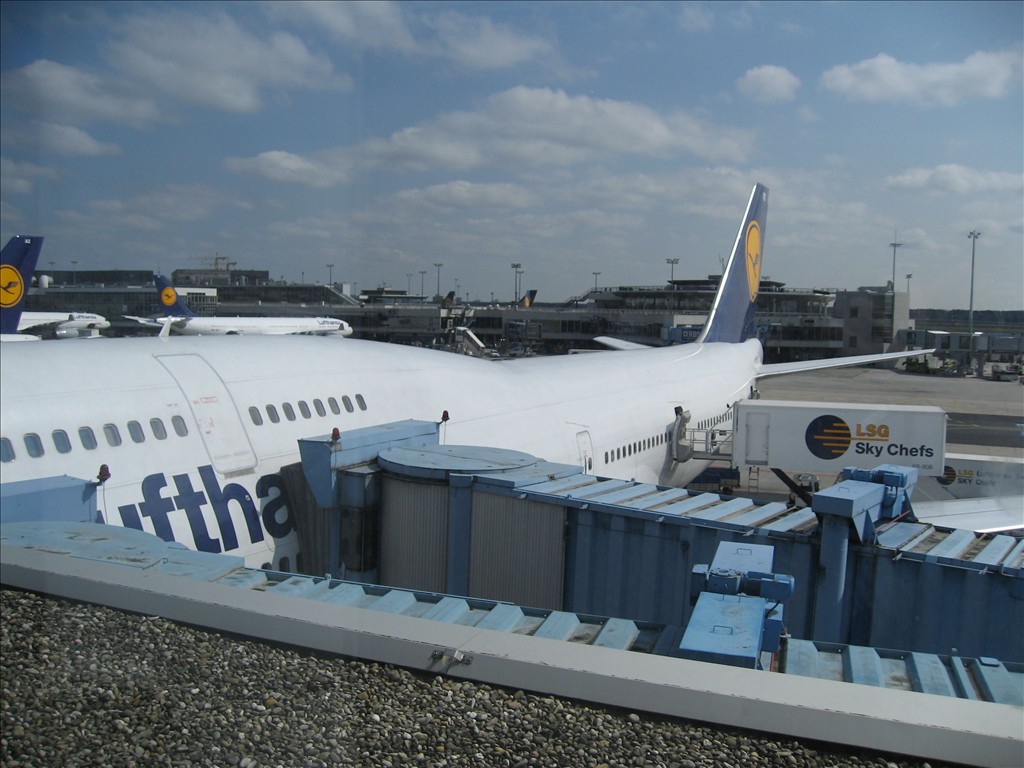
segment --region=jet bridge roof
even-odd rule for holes
[[[680,628],[645,624],[622,619],[533,609],[496,601],[484,601],[246,568],[240,558],[192,551],[135,530],[93,524],[57,522],[7,524],[0,535],[3,583],[265,639],[445,674],[688,718],[900,753],[981,765],[1009,765],[1020,756],[1023,667],[996,661],[790,641],[778,674],[675,658]]]

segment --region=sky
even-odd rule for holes
[[[912,308],[968,308],[974,245],[974,309],[1024,309],[1024,4],[1019,2],[341,3],[291,1],[258,3],[0,2],[0,242],[15,234],[45,236],[41,269],[151,269],[162,273],[234,262],[238,269],[266,269],[276,279],[427,292],[456,290],[467,300],[510,301],[516,289],[515,263],[521,264],[520,290],[537,289],[539,302],[565,300],[598,286],[651,285],[716,274],[731,250],[752,185],[759,180],[771,189],[762,274],[794,288],[853,288],[885,285],[895,272],[898,290],[910,287]]]

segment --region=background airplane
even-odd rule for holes
[[[281,468],[298,462],[298,439],[409,419],[436,421],[447,410],[444,442],[517,449],[556,462],[574,464],[601,476],[683,486],[708,466],[688,448],[689,429],[710,429],[730,418],[734,402],[754,395],[758,377],[808,369],[809,363],[762,365],[762,347],[752,332],[767,214],[768,189],[758,183],[753,190],[712,310],[698,342],[676,346],[496,361],[420,348],[353,339],[339,345],[320,337],[184,338],[103,339],[67,350],[51,345],[13,345],[0,368],[0,454],[5,482],[63,475],[90,479],[104,463],[113,474],[101,484],[100,511],[105,522],[139,528],[196,549],[241,555],[251,564],[288,568],[299,547]],[[918,351],[815,361],[818,368],[854,365],[922,354]]]
[[[97,335],[97,331],[109,327],[109,322],[101,315],[83,312],[43,312],[23,311],[23,307],[41,250],[43,237],[31,236],[14,236],[0,252],[0,302],[3,314],[2,340],[37,340],[43,337],[64,338],[77,338]]]
[[[154,275],[154,280],[161,305],[165,313],[164,317],[148,318],[128,316],[133,320],[149,327],[161,327],[161,337],[172,333],[182,335],[276,335],[305,334],[350,336],[353,330],[348,323],[339,319],[327,317],[237,317],[199,316],[186,305],[168,279],[161,275]]]

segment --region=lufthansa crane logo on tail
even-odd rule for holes
[[[751,221],[748,226],[745,241],[746,263],[750,301],[754,302],[757,296],[760,278],[762,259],[762,237],[757,221]]]
[[[845,454],[851,445],[852,435],[850,427],[843,419],[833,415],[822,415],[812,420],[805,431],[805,443],[810,452],[815,456],[822,459],[835,459]]]
[[[8,308],[16,306],[21,300],[25,291],[24,281],[21,274],[17,268],[8,264],[0,265],[0,305],[4,308]]]
[[[173,307],[177,301],[177,295],[175,289],[170,286],[163,288],[160,295],[163,305],[169,307]]]

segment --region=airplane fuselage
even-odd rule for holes
[[[62,475],[91,479],[105,463],[112,475],[98,491],[99,510],[106,523],[137,527],[197,549],[243,555],[250,565],[292,565],[298,543],[280,469],[299,460],[297,439],[407,419],[439,421],[444,410],[451,416],[441,432],[443,443],[485,445],[520,450],[551,461],[574,464],[599,475],[664,484],[685,484],[706,466],[702,461],[674,462],[669,445],[677,406],[691,413],[690,427],[720,422],[734,401],[748,397],[762,356],[759,342],[721,343],[506,361],[494,361],[377,342],[319,337],[243,338],[100,339],[90,345],[12,345],[5,349],[0,404],[4,482]]]
[[[200,316],[179,317],[158,318],[159,323],[171,322],[171,333],[179,335],[273,335],[337,333],[343,335],[351,335],[351,329],[347,323],[334,318],[318,317],[207,317]]]

